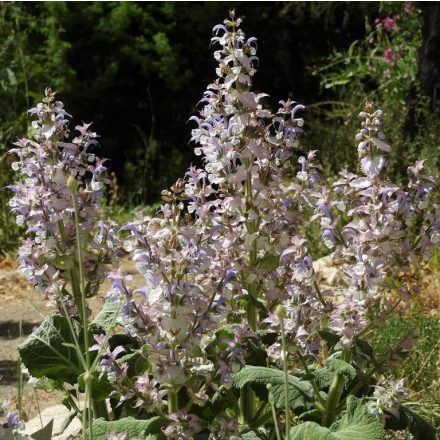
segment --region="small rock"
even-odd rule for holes
[[[74,419],[63,433],[61,433],[61,427],[65,419],[70,413],[68,409],[63,405],[57,405],[55,406],[49,407],[43,410],[40,415],[27,422],[25,431],[27,435],[31,435],[41,429],[42,425],[45,426],[53,419],[53,427],[52,440],[68,440],[77,437],[82,428],[81,421],[77,418]]]

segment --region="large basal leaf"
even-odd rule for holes
[[[383,440],[385,433],[384,427],[377,417],[369,413],[367,408],[362,402],[362,400],[350,395],[347,401],[347,412],[329,428],[323,427],[314,422],[307,422],[293,427],[290,432],[289,440],[379,440]]]
[[[50,379],[58,380],[73,383],[82,372],[80,359],[79,361],[75,347],[69,346],[75,343],[66,317],[56,315],[46,318],[37,330],[32,334],[28,338],[25,342],[18,347],[22,362],[27,368],[32,376],[39,378],[45,376]],[[79,323],[73,320],[73,328],[80,342],[82,339],[81,332]]]
[[[165,438],[161,433],[161,429],[164,425],[164,421],[160,417],[156,417],[146,420],[139,420],[132,417],[127,417],[114,421],[106,421],[103,419],[98,419],[93,422],[93,440],[107,440],[108,435],[111,433],[127,433],[126,440],[130,440],[138,438],[145,438],[161,440]],[[89,431],[87,434],[87,439],[91,440]]]
[[[359,440],[382,440],[385,435],[384,427],[377,417],[371,414],[361,400],[353,396],[349,396],[347,400],[347,409],[344,415],[330,427],[330,431],[334,434],[337,439],[344,440],[350,440],[354,439]]]
[[[317,423],[313,422],[306,422],[293,427],[290,431],[289,436],[289,440],[337,440],[333,435],[329,430],[329,429],[321,426]]]
[[[413,436],[415,440],[436,440],[436,432],[434,427],[423,418],[406,406],[403,405],[399,407],[399,418],[391,416],[387,419],[386,428],[394,430],[401,430],[408,429]]]
[[[234,374],[233,379],[233,383],[236,388],[243,388],[246,384],[257,385],[261,385],[265,386],[271,383],[274,403],[277,408],[284,408],[285,404],[285,394],[284,371],[264,367],[246,366],[240,371]],[[309,407],[314,401],[313,390],[310,383],[301,380],[289,374],[288,381],[289,386],[288,390],[290,405],[292,409],[303,408]]]

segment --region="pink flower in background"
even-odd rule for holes
[[[375,26],[378,28],[384,26],[387,32],[391,32],[391,31],[395,26],[396,24],[395,20],[390,17],[387,17],[383,20],[379,19],[381,18],[376,18],[374,21]]]
[[[395,20],[390,17],[386,17],[383,21],[383,24],[387,32],[390,32],[395,26]]]
[[[384,53],[384,58],[387,63],[392,64],[394,63],[394,57],[393,50],[391,48],[387,48]]]
[[[406,1],[404,5],[404,11],[409,14],[410,13],[412,13],[414,9],[413,2],[410,1]]]
[[[391,48],[387,48],[384,53],[383,57],[384,57],[385,62],[391,65],[395,65],[396,61],[400,58],[400,52],[398,51],[393,51],[393,49]]]

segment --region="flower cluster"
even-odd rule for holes
[[[0,402],[0,418],[5,418],[5,423],[3,424],[0,423],[0,439],[30,440],[31,439],[24,431],[25,426],[23,422],[20,417],[19,411],[16,410],[8,411],[8,402]]]
[[[199,116],[191,118],[199,125],[192,133],[193,140],[197,142],[196,153],[203,155],[204,169],[187,173],[186,193],[190,201],[190,208],[196,215],[196,227],[206,229],[216,253],[215,258],[228,271],[234,270],[235,297],[243,297],[246,303],[246,317],[251,329],[255,331],[256,311],[254,305],[260,303],[269,311],[282,301],[290,303],[293,296],[297,312],[292,321],[291,335],[298,335],[298,343],[305,352],[314,346],[312,339],[313,320],[308,311],[315,307],[314,274],[305,241],[298,236],[299,210],[307,201],[307,194],[317,181],[313,151],[308,157],[300,157],[301,169],[290,188],[284,187],[284,181],[294,150],[298,148],[303,122],[296,114],[305,108],[289,100],[281,102],[278,110],[274,115],[260,103],[266,95],[253,93],[250,88],[257,60],[255,38],[246,39],[239,26],[241,20],[232,18],[213,28],[216,35],[212,40],[222,46],[214,55],[219,62],[217,81],[209,86],[202,101],[205,105]]]
[[[412,268],[417,265],[421,257],[429,257],[431,248],[436,241],[439,221],[438,207],[431,202],[435,182],[434,178],[426,173],[423,160],[408,168],[409,181],[406,187],[392,183],[387,177],[388,165],[387,156],[392,149],[384,140],[382,125],[382,112],[373,110],[371,104],[367,103],[366,110],[359,115],[363,122],[357,135],[359,164],[363,174],[359,175],[346,171],[341,172],[331,191],[324,187],[314,194],[316,202],[315,218],[320,218],[323,242],[333,251],[333,260],[340,263],[347,290],[342,302],[332,314],[332,326],[343,338],[344,344],[350,346],[359,332],[365,327],[365,311],[372,299],[383,289],[397,289],[403,299],[408,299],[410,292],[415,290],[415,281]],[[429,222],[419,227],[419,236],[411,240],[413,230],[423,217]]]
[[[266,95],[249,90],[257,61],[255,38],[246,38],[240,27],[240,20],[232,13],[230,19],[215,27],[212,42],[221,46],[214,55],[219,64],[215,81],[207,87],[199,115],[191,118],[198,126],[192,130],[192,140],[197,143],[195,152],[203,157],[203,168],[193,167],[169,189],[162,192],[164,203],[158,217],[140,216],[123,228],[125,249],[133,253],[133,261],[146,282],[142,288],[132,289],[129,279],[119,272],[111,274],[112,286],[108,296],[125,304],[119,321],[127,332],[142,339],[143,352],[151,367],[134,381],[154,384],[143,400],[144,408],[152,410],[151,393],[167,393],[168,401],[182,388],[195,404],[203,406],[221,386],[231,386],[231,374],[244,366],[248,344],[258,343],[257,326],[280,303],[285,303],[290,319],[286,327],[289,342],[306,355],[314,355],[318,349],[319,310],[323,307],[316,294],[316,278],[305,240],[298,235],[299,212],[305,204],[310,204],[309,196],[318,179],[318,168],[314,151],[298,159],[300,168],[292,185],[285,185],[285,178],[291,166],[304,120],[297,115],[304,107],[290,100],[282,101],[276,114],[263,107],[262,100]],[[170,416],[172,424],[166,434],[182,429],[195,431],[195,414],[174,412]],[[276,341],[268,350],[273,359],[280,359],[280,341]],[[140,393],[128,389],[121,399],[136,398],[138,407]],[[231,429],[226,422],[217,426],[222,431]],[[273,331],[279,323],[271,322],[267,329]],[[230,331],[220,331],[225,324],[230,324]],[[111,367],[103,365],[111,375]]]
[[[393,49],[392,48],[388,48],[384,51],[384,55],[383,55],[385,62],[393,66],[400,57],[400,55],[398,51],[393,51]]]
[[[70,115],[65,111],[62,102],[55,100],[55,95],[50,89],[46,89],[44,100],[28,112],[38,117],[32,123],[34,135],[32,139],[20,139],[10,151],[19,159],[12,163],[12,168],[19,174],[19,182],[7,187],[15,193],[9,203],[19,225],[26,227],[27,238],[19,250],[20,269],[33,284],[50,299],[58,300],[61,296],[74,308],[75,298],[79,296],[76,274],[78,270],[76,258],[76,242],[74,199],[78,207],[81,237],[86,249],[84,265],[89,283],[88,294],[93,294],[100,282],[105,276],[105,263],[109,262],[115,254],[116,224],[110,220],[105,222],[99,219],[98,208],[106,182],[104,160],[97,157],[93,151],[93,146],[97,144],[97,134],[90,130],[90,124],[76,125],[77,136],[68,142],[69,131],[68,127]],[[70,283],[70,294],[66,288]]]
[[[193,436],[201,431],[201,427],[200,418],[195,415],[188,415],[184,410],[180,410],[176,412],[169,415],[171,422],[163,431],[166,436],[171,439],[188,440],[195,438]]]
[[[391,32],[396,25],[396,23],[394,19],[388,16],[386,18],[382,20],[378,18],[376,18],[374,24],[375,22],[376,27],[381,27],[383,26],[387,32]]]
[[[80,293],[77,274],[84,263],[87,295],[93,295],[105,274],[111,282],[107,305],[117,304],[117,322],[126,334],[112,334],[112,329],[95,335],[99,378],[105,377],[113,388],[109,397],[143,416],[155,414],[168,421],[161,432],[170,439],[189,439],[200,433],[212,440],[240,436],[241,424],[266,419],[264,402],[255,414],[253,391],[246,384],[241,388],[239,405],[222,407],[222,399],[236,399],[232,375],[247,365],[274,367],[267,379],[279,381],[279,365],[283,365],[287,389],[288,372],[293,356],[305,367],[301,380],[310,380],[310,392],[304,399],[318,398],[324,424],[331,427],[343,405],[341,399],[353,373],[365,375],[362,365],[349,365],[359,337],[368,330],[375,302],[384,290],[397,290],[404,300],[415,287],[417,266],[440,240],[440,206],[431,204],[436,181],[426,173],[422,160],[408,168],[407,185],[394,184],[388,179],[390,146],[385,142],[381,112],[367,103],[357,137],[360,174],[342,171],[331,189],[323,184],[315,151],[301,154],[299,142],[304,120],[298,114],[305,108],[288,99],[273,113],[264,106],[265,94],[250,90],[258,61],[256,39],[246,37],[240,28],[241,21],[232,10],[230,18],[214,28],[212,42],[220,47],[213,54],[218,63],[216,80],[206,89],[191,137],[203,165],[190,167],[184,177],[162,193],[163,204],[155,216],[140,214],[117,231],[115,223],[99,219],[98,206],[106,180],[104,162],[92,152],[97,136],[87,123],[76,127],[79,135],[68,143],[68,115],[49,89],[42,103],[30,112],[36,115],[34,140],[21,139],[12,151],[20,159],[11,166],[20,174],[19,182],[9,188],[16,192],[10,204],[19,224],[26,225],[28,238],[20,249],[20,267],[39,289],[64,306],[67,299],[74,314]],[[322,239],[341,268],[343,285],[334,290],[321,288],[307,244],[300,232],[301,218],[307,208],[315,209],[312,218],[320,221]],[[384,419],[387,413],[398,416],[397,408],[406,394],[401,381],[375,388],[370,410]],[[324,351],[320,337],[339,342],[332,345],[337,366],[351,374],[336,373],[329,386],[328,379],[333,367],[308,369],[306,363]],[[140,284],[120,269],[108,273],[107,265],[123,247],[129,254],[142,280]],[[411,343],[410,337],[388,353],[391,362],[397,362]],[[108,440],[124,440],[128,434],[112,432],[107,435]],[[13,413],[9,425],[20,427]],[[395,24],[385,20],[384,25],[390,31]],[[85,251],[83,262],[78,255],[78,249]],[[320,380],[310,379],[312,370]],[[286,425],[288,430],[289,414],[286,410]]]
[[[336,306],[336,307],[330,316],[329,328],[339,335],[341,336],[340,343],[343,348],[352,348],[355,344],[355,337],[361,333],[367,326],[365,300],[361,300],[347,296]]]
[[[404,379],[398,380],[400,381],[386,380],[383,385],[376,385],[373,394],[373,399],[369,404],[370,413],[377,414],[384,422],[388,413],[399,419],[399,405],[409,397],[409,392],[404,386]]]

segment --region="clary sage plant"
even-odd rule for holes
[[[31,114],[36,116],[34,140],[20,139],[11,153],[18,157],[12,165],[18,175],[10,205],[27,236],[19,252],[20,268],[42,293],[57,304],[61,314],[47,318],[18,351],[36,387],[64,389],[64,403],[72,410],[71,417],[83,416],[83,438],[119,440],[138,439],[300,439],[381,440],[388,430],[409,430],[416,439],[435,439],[434,429],[404,404],[408,394],[403,380],[389,381],[388,359],[378,359],[365,338],[370,330],[416,291],[417,272],[440,239],[440,211],[432,201],[437,186],[420,161],[409,167],[406,187],[388,180],[390,146],[386,143],[380,112],[367,102],[357,135],[360,174],[343,170],[331,186],[324,181],[315,151],[304,153],[300,146],[304,107],[290,100],[281,101],[275,113],[264,106],[265,94],[251,91],[258,61],[256,38],[246,38],[233,11],[229,18],[213,28],[217,77],[203,95],[201,112],[193,118],[192,142],[203,166],[191,166],[185,176],[161,194],[164,202],[155,218],[140,214],[118,230],[113,221],[100,219],[99,203],[106,183],[104,161],[96,156],[97,136],[87,123],[77,127],[74,139],[69,141],[68,113],[50,90]],[[339,285],[323,288],[300,229],[306,212],[314,211],[311,220],[320,221],[323,241],[341,272]],[[101,312],[92,320],[86,299],[96,294],[105,276],[112,282]],[[143,279],[141,287],[118,267],[118,257],[127,253]],[[392,353],[394,360],[410,347],[404,340]],[[9,428],[20,432],[18,418],[10,416],[17,423]],[[83,391],[87,395],[84,404],[76,400]],[[292,164],[298,171],[291,177]]]

